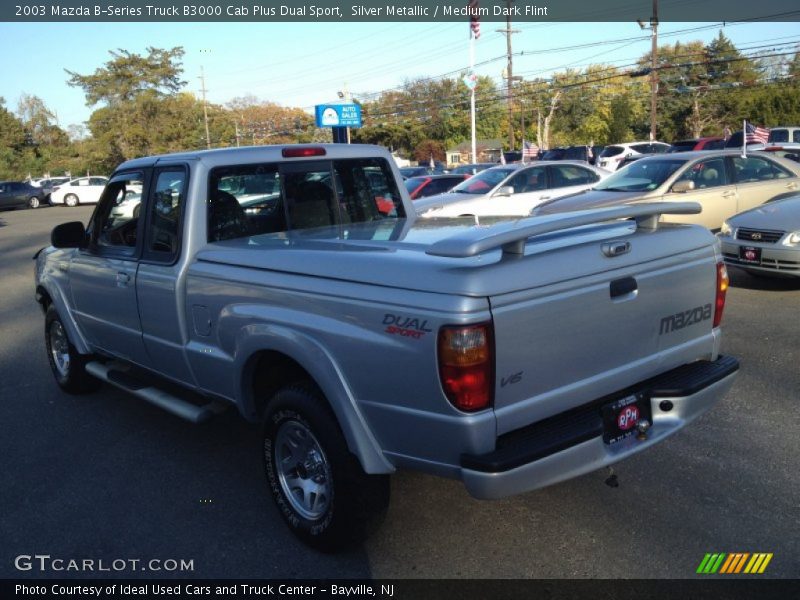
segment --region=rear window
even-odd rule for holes
[[[789,129],[772,129],[769,134],[768,142],[789,142]]]
[[[603,158],[616,156],[624,152],[624,147],[620,146],[607,146],[600,155]]]
[[[390,166],[381,158],[371,158],[242,165],[219,167],[212,170],[209,179],[208,214],[208,241],[212,242],[264,234],[273,234],[296,230],[405,217],[403,205]]]

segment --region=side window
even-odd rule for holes
[[[107,181],[105,179],[97,177],[91,177],[93,178],[89,178],[89,185],[96,186],[102,186],[106,185]]]
[[[147,233],[147,250],[152,253],[160,260],[172,261],[178,254],[180,243],[180,223],[186,196],[186,173],[182,168],[158,171],[150,196],[149,209],[149,223]]]
[[[514,188],[515,193],[533,192],[547,189],[546,173],[544,168],[531,168],[524,169],[517,173],[509,180],[508,184]]]
[[[800,143],[800,129],[797,129],[793,131],[793,137],[792,135],[793,142]]]
[[[727,185],[729,183],[724,158],[716,158],[696,163],[687,169],[677,181],[690,181],[694,182],[695,189],[702,189]]]
[[[98,248],[116,248],[132,254],[137,242],[139,227],[139,208],[143,183],[143,174],[139,172],[118,175],[107,186],[102,196],[92,220],[93,240]]]
[[[599,181],[599,176],[592,171],[580,167],[567,165],[551,166],[551,187],[554,188],[583,185],[587,185]]]
[[[766,158],[751,156],[744,158],[736,155],[733,159],[736,175],[736,182],[741,183],[756,182],[784,178],[792,176],[792,174]]]
[[[634,151],[645,154],[651,152],[651,144],[647,143],[643,143],[641,144],[637,144],[630,147]]]

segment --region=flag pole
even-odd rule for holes
[[[475,87],[473,84],[470,94],[470,111],[471,133],[471,154],[473,164],[478,162],[476,154],[476,119],[475,96]],[[471,28],[470,33],[470,44],[469,48],[470,58],[470,75],[472,75],[474,71],[474,47],[475,35]]]
[[[747,123],[746,119],[744,120],[743,121],[743,127],[742,134],[743,132],[742,147],[742,155],[741,153],[742,158],[746,158],[746,141],[747,133],[746,129]]]

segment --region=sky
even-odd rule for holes
[[[200,96],[200,72],[203,67],[208,101],[221,104],[248,93],[262,100],[312,111],[314,105],[337,100],[337,92],[346,89],[355,99],[368,100],[381,91],[399,87],[405,80],[449,74],[453,77],[469,66],[469,23],[427,23],[39,23],[0,23],[0,54],[3,58],[1,96],[5,98],[7,108],[15,112],[21,94],[38,95],[56,115],[61,128],[86,121],[94,108],[86,106],[82,89],[68,87],[65,69],[89,75],[111,58],[109,50],[121,49],[145,55],[147,46],[162,48],[181,46],[185,49],[183,64],[187,90]],[[650,34],[635,23],[519,23],[511,25],[520,32],[512,36],[513,51],[525,53],[514,57],[513,72],[526,78],[547,77],[553,71],[599,63],[628,66],[650,50]],[[789,42],[800,43],[800,23],[662,23],[659,27],[659,44],[698,40],[709,42],[721,30],[741,49]],[[499,83],[506,64],[506,37],[496,31],[505,24],[485,22],[475,46],[476,74],[490,76]]]

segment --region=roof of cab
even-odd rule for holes
[[[364,144],[289,144],[287,145],[276,145],[222,148],[165,154],[138,158],[127,161],[118,166],[117,170],[148,167],[158,164],[165,164],[190,161],[201,161],[211,167],[223,165],[256,163],[267,161],[296,161],[308,160],[321,157],[309,157],[287,158],[282,156],[282,149],[287,148],[325,148],[325,158],[361,158],[373,156],[380,156],[391,160],[391,155],[387,149],[381,146]]]

